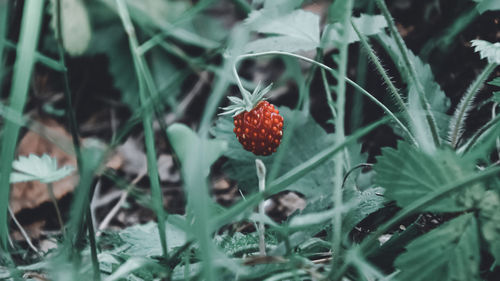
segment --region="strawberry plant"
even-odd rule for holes
[[[291,0],[236,1],[29,0],[23,1],[0,1],[0,80],[2,128],[0,138],[0,280],[457,280],[497,280],[500,275],[500,148],[498,11],[497,1],[455,1],[452,8],[446,1],[313,1]],[[77,167],[65,166],[59,169],[48,145],[41,157],[18,154],[26,129],[35,132],[76,159]],[[57,217],[55,221],[45,205],[12,212],[10,194],[49,192]],[[70,195],[55,199],[52,183],[74,172],[77,176]],[[46,117],[68,126],[66,139],[43,126]],[[34,188],[18,191],[15,182],[38,181],[48,184],[42,192]],[[41,146],[33,141],[26,146]]]

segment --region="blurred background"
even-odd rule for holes
[[[61,7],[62,37],[69,89],[82,141],[93,139],[108,144],[113,142],[124,124],[132,126],[106,162],[107,174],[97,178],[92,207],[93,220],[98,230],[115,230],[154,219],[154,214],[145,198],[149,195],[143,132],[140,120],[134,117],[139,107],[138,84],[127,35],[112,0],[63,0]],[[161,122],[154,123],[164,207],[171,213],[183,214],[185,201],[178,166],[162,129],[177,121],[196,129],[218,77],[225,74],[222,68],[231,33],[248,15],[249,11],[261,8],[264,1],[228,0],[170,0],[128,0],[128,5],[138,39],[160,96],[156,103],[161,109]],[[479,14],[473,0],[387,0],[387,4],[408,47],[431,67],[435,78],[449,99],[450,114],[469,85],[486,64],[470,46],[470,40],[478,39],[494,42],[500,41],[500,15],[498,11],[489,11]],[[47,1],[38,49],[39,61],[35,66],[25,113],[30,120],[28,129],[23,129],[17,155],[48,153],[58,159],[59,165],[76,165],[75,157],[61,148],[71,143],[64,94],[66,85],[64,77],[53,62],[59,61],[59,52],[55,34],[54,1]],[[60,232],[54,208],[44,185],[38,182],[16,183],[11,191],[10,205],[17,218],[40,249],[46,250],[56,245],[50,236]],[[254,85],[261,80],[264,84],[275,83],[269,99],[278,106],[294,108],[297,103],[300,85],[287,74],[289,62],[280,57],[267,57],[262,59],[248,60],[240,64],[239,73],[247,84]],[[16,58],[15,48],[19,35],[24,4],[22,0],[0,0],[0,16],[5,38],[0,69],[0,90],[2,102],[6,103],[11,85],[13,64]],[[314,119],[326,132],[333,132],[332,117],[326,101],[321,72],[301,62],[299,70],[309,85],[310,96],[308,107]],[[348,76],[378,98],[384,100],[386,88],[358,44],[350,44],[349,50]],[[352,88],[348,87],[346,121],[347,133],[380,118],[384,113]],[[228,178],[221,169],[225,159],[220,159],[211,170],[212,196],[225,207],[241,197],[235,182]],[[397,137],[389,126],[382,126],[363,139],[362,151],[367,152],[371,163],[384,146],[395,146]],[[299,195],[286,193],[275,197],[268,211],[277,221],[306,204]],[[70,177],[55,183],[54,189],[63,217],[67,219],[76,179]],[[486,86],[478,96],[478,106],[471,113],[469,128],[477,128],[491,118],[489,109],[480,105],[490,96],[493,86]],[[397,68],[375,39],[372,44],[398,87],[406,87],[399,78]],[[330,1],[302,1],[302,9],[318,14],[324,24]],[[354,15],[378,13],[372,0],[357,0],[354,7]],[[335,68],[331,55],[337,53],[333,47],[324,51],[324,63]],[[19,243],[26,243],[12,220],[11,237]],[[239,95],[237,87],[232,83],[224,95]],[[314,58],[315,52],[307,52],[302,55]],[[133,187],[127,190],[127,182],[133,183]],[[225,98],[220,105],[228,104]]]

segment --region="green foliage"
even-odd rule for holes
[[[479,240],[476,219],[473,214],[469,213],[454,219],[412,241],[407,247],[407,251],[397,258],[395,264],[397,268],[402,271],[395,276],[400,280],[413,280],[417,281],[422,280],[436,281],[449,280],[479,280],[479,265],[480,261],[479,246]]]
[[[107,174],[102,167],[108,147],[99,143],[83,146],[78,154],[79,179],[70,208],[69,221],[57,248],[34,258],[17,243],[10,245],[7,224],[8,188],[1,188],[0,205],[1,279],[14,280],[26,272],[40,272],[52,280],[288,280],[490,280],[500,261],[500,207],[498,153],[499,115],[494,116],[476,131],[466,133],[466,116],[478,92],[500,61],[498,44],[474,39],[471,45],[490,63],[468,89],[457,108],[452,128],[458,128],[451,146],[445,142],[449,125],[450,102],[434,77],[431,67],[406,47],[384,2],[376,0],[382,15],[369,15],[368,1],[338,0],[329,3],[326,23],[320,22],[323,16],[309,11],[312,3],[298,0],[235,1],[236,17],[230,19],[219,17],[219,3],[211,0],[195,1],[159,0],[104,0],[98,1],[62,0],[61,17],[63,46],[67,54],[73,56],[107,55],[114,86],[122,93],[120,101],[132,109],[134,116],[113,138],[114,142],[127,135],[140,119],[143,123],[151,195],[135,190],[129,194],[141,193],[139,203],[155,210],[158,223],[150,222],[95,237],[90,204],[96,177]],[[240,61],[263,56],[286,55],[284,74],[273,89],[269,87],[258,93],[273,95],[286,79],[294,80],[300,89],[296,109],[278,107],[285,120],[283,142],[274,155],[261,158],[269,172],[265,189],[258,191],[254,155],[241,147],[233,132],[233,122],[229,116],[217,117],[210,137],[208,132],[220,102],[236,80],[240,91],[256,87],[238,76]],[[8,120],[2,133],[1,183],[6,187],[11,182],[35,180],[49,184],[73,173],[74,167],[58,167],[56,160],[47,155],[13,158],[20,124],[31,126],[29,122],[10,123],[12,112],[22,117],[33,65],[38,61],[56,71],[65,71],[67,66],[42,53],[56,50],[52,32],[43,36],[43,50],[36,50],[41,18],[46,11],[52,16],[52,29],[58,20],[53,9],[41,9],[43,1],[25,0],[20,40],[4,41],[17,33],[6,27],[8,10],[0,10],[0,80],[8,76],[10,60],[4,65],[4,48],[18,46],[11,88],[11,104],[0,112]],[[344,130],[348,91],[347,82],[376,103],[412,137],[399,142],[396,148],[384,148],[373,165],[362,148],[374,149],[371,140],[357,141],[390,118],[384,118],[363,128],[349,132]],[[400,96],[395,84],[405,87],[395,116],[377,95],[386,91],[373,89],[373,94],[351,81],[350,44],[358,41],[360,35],[374,35],[397,67],[386,72],[377,54],[371,50],[371,59],[379,63],[376,70],[401,78],[400,84],[392,82],[387,74],[383,78],[393,94]],[[164,215],[162,192],[158,179],[156,140],[166,134],[167,151],[178,161],[187,202],[185,215]],[[270,196],[286,190],[300,193],[308,203],[303,210],[297,210],[281,223],[254,209]],[[233,206],[224,209],[213,201],[209,185],[214,167],[236,182],[244,197]],[[461,32],[469,27],[478,12],[467,10],[421,52],[430,54],[436,47],[444,53]],[[327,133],[309,112],[312,102],[317,102],[316,79],[322,79],[330,109],[335,133]],[[206,101],[189,104],[198,90],[185,94],[180,90],[199,76],[203,88],[212,89]],[[195,120],[185,118],[189,126],[164,120],[165,115],[181,118],[187,103],[195,109]],[[250,222],[265,223],[264,240],[255,232],[238,232],[239,227]],[[499,9],[496,1],[482,0],[476,7],[480,12]],[[435,223],[425,221],[428,211],[443,217]],[[294,62],[296,58],[315,65],[309,70]],[[166,131],[156,135],[152,125],[157,123]],[[483,103],[499,102],[499,92],[493,92],[493,98]],[[65,110],[70,116],[75,114],[70,100]],[[268,255],[259,257],[262,242]],[[388,235],[392,237],[380,246],[379,239]],[[74,140],[78,140],[77,126],[72,126]],[[499,77],[488,83],[500,87]],[[432,131],[435,118],[439,137]],[[365,50],[369,49],[368,39],[362,41]],[[316,66],[322,69],[322,76],[316,75]],[[230,100],[242,103],[240,98],[232,96]],[[312,60],[311,51],[321,52]],[[308,56],[295,54],[306,51]],[[199,128],[197,133],[190,126]]]
[[[58,168],[57,163],[57,159],[53,158],[46,154],[42,155],[42,157],[32,154],[31,153],[28,157],[22,156],[12,164],[14,172],[11,173],[10,182],[12,183],[30,181],[39,181],[43,183],[49,183],[57,181],[71,174],[75,168],[69,165]]]
[[[301,50],[305,51],[313,49],[319,46],[320,40],[319,17],[315,14],[308,12],[299,9],[280,17],[274,18],[270,17],[266,11],[254,11],[249,16],[246,23],[251,30],[261,33],[268,34],[277,34],[277,36],[272,36],[265,38],[256,40],[246,45],[245,50],[247,52],[282,51],[293,52]]]
[[[474,48],[475,52],[479,52],[481,59],[487,58],[485,59],[487,59],[489,63],[499,65],[500,63],[500,42],[492,43],[482,40],[476,39],[471,41],[472,45]]]
[[[483,238],[486,240],[489,246],[489,250],[496,260],[497,265],[500,261],[500,197],[498,191],[489,190],[486,193],[482,201],[479,216],[479,221]]]
[[[376,174],[375,183],[386,189],[385,196],[393,200],[396,200],[399,206],[404,207],[408,205],[414,201],[461,179],[474,174],[474,164],[467,159],[458,157],[454,152],[448,149],[439,150],[431,154],[420,150],[404,142],[400,142],[397,149],[389,148],[384,148],[381,156],[377,158],[377,162],[374,167]],[[481,184],[475,184],[470,186],[465,190],[442,199],[426,207],[424,210],[438,212],[453,212],[465,210],[473,207],[477,205],[481,199],[484,189]]]
[[[162,248],[157,246],[160,245],[158,229],[157,224],[153,222],[150,222],[146,224],[131,226],[120,231],[119,234],[124,243],[117,251],[118,254],[134,257],[158,257],[162,255]],[[183,245],[187,242],[187,233],[180,229],[174,225],[167,222],[165,228],[168,248],[169,252]]]
[[[200,139],[196,133],[186,126],[181,124],[173,124],[168,129],[168,133],[171,143],[179,158],[182,164],[187,165],[189,162],[189,157],[193,157],[192,152],[192,147],[196,147],[207,153],[203,155],[203,163],[200,165],[205,168],[204,174],[208,177],[208,169],[214,161],[218,159],[226,149],[226,142],[218,140],[211,140],[205,141]]]

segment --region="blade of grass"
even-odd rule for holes
[[[374,0],[381,11],[387,22],[391,36],[395,39],[399,50],[402,54],[403,60],[407,74],[412,82],[415,86],[418,93],[420,103],[422,107],[425,111],[425,117],[430,129],[430,132],[435,145],[439,147],[441,142],[440,140],[437,125],[434,116],[433,116],[422,85],[418,79],[416,73],[415,67],[411,62],[408,55],[406,46],[403,40],[398,32],[393,19],[386,5],[384,0]]]
[[[458,144],[458,142],[462,135],[464,128],[465,122],[467,118],[467,114],[470,110],[475,97],[484,84],[484,82],[498,65],[495,63],[489,63],[467,90],[457,107],[451,120],[449,133],[450,141],[451,146],[456,149]]]
[[[353,98],[353,106],[350,118],[350,130],[351,132],[358,128],[362,127],[363,121],[363,115],[364,102],[361,91],[355,91]],[[365,60],[361,50],[362,46],[359,46],[358,51],[359,49],[358,58],[358,62],[356,68],[356,83],[362,87],[365,87],[367,74],[368,64],[367,60]],[[366,14],[373,14],[374,8],[374,1],[369,1],[366,8]],[[365,25],[369,25],[366,22]]]
[[[158,222],[157,224],[159,233],[163,256],[166,262],[168,259],[167,243],[165,229],[165,215],[163,207],[162,193],[159,182],[158,169],[156,157],[156,153],[154,139],[154,132],[152,126],[152,114],[145,111],[142,121],[144,130],[148,168],[148,173],[151,184],[152,199]],[[118,12],[125,30],[129,38],[130,49],[134,59],[134,64],[139,83],[139,94],[141,105],[145,105],[148,100],[145,87],[144,74],[140,71],[144,69],[142,65],[142,58],[138,57],[137,52],[139,45],[135,33],[135,29],[130,18],[127,7],[122,0],[116,0],[116,4],[118,8]]]
[[[360,39],[361,45],[368,56],[370,60],[375,66],[376,69],[382,77],[389,90],[390,95],[394,102],[398,110],[404,112],[407,117],[408,115],[406,106],[399,92],[389,77],[386,71],[382,65],[379,59],[370,45],[365,35],[361,34],[359,30],[353,21],[350,22],[354,30]]]
[[[84,160],[81,155],[79,134],[79,130],[73,107],[68,71],[65,61],[65,54],[63,45],[63,41],[61,9],[61,0],[55,0],[55,12],[56,21],[55,38],[57,42],[60,65],[62,66],[62,70],[64,89],[63,91],[66,103],[66,117],[69,124],[70,130],[72,137],[73,147],[77,161],[77,170],[81,167]],[[90,244],[92,264],[94,275],[94,280],[99,281],[100,279],[100,269],[97,254],[97,247],[95,233],[91,215],[90,212],[90,199],[86,207],[87,216],[86,219]],[[54,202],[56,208],[58,203]],[[77,240],[76,243],[78,244],[81,242]],[[53,186],[49,186],[50,190]],[[89,188],[89,194],[91,191]],[[64,233],[64,226],[63,229],[63,234]]]
[[[88,213],[89,202],[92,194],[92,187],[94,176],[97,172],[104,158],[105,149],[101,143],[95,142],[91,142],[83,148],[81,153],[82,157],[81,165],[79,168],[79,183],[76,187],[70,212],[70,220],[68,224],[68,237],[65,241],[64,249],[68,255],[73,261],[75,268],[79,268],[80,256],[80,252],[86,243],[84,238],[85,234],[85,226],[89,227],[93,225],[85,224],[85,220]]]
[[[0,1],[0,94],[1,94],[3,87],[3,80],[5,68],[5,58],[4,56],[6,47],[5,42],[7,41],[8,21],[9,1]]]
[[[24,7],[21,27],[19,44],[14,69],[13,79],[10,97],[10,107],[17,112],[22,112],[27,99],[29,86],[35,60],[35,52],[40,32],[43,9],[45,1],[41,0],[27,0]],[[0,180],[0,247],[7,252],[8,240],[7,211],[10,187],[9,180],[18,138],[20,126],[14,122],[7,121],[4,125],[0,156],[1,169]]]
[[[336,92],[336,105],[335,132],[335,144],[338,146],[345,142],[345,114],[346,92],[346,85],[348,54],[349,22],[350,24],[353,4],[352,0],[346,0],[344,5],[343,18],[341,22],[343,28],[341,32],[341,37],[337,42],[339,60],[336,62],[338,66]],[[341,208],[343,205],[343,192],[342,188],[345,164],[345,155],[349,155],[344,150],[340,150],[334,157],[333,191],[332,201],[334,208]],[[331,245],[332,253],[331,268],[330,273],[334,273],[336,266],[341,263],[342,245],[342,212],[334,212],[332,222],[333,227]],[[333,6],[329,6],[331,11]]]
[[[463,155],[470,152],[471,150],[472,149],[478,145],[478,141],[488,133],[492,130],[497,133],[499,128],[500,130],[500,115],[497,115],[476,131],[474,134],[467,143],[459,148],[459,152]],[[481,150],[481,148],[478,149]]]

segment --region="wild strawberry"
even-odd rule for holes
[[[277,148],[280,144],[283,133],[283,117],[279,115],[279,111],[273,105],[268,102],[263,100],[263,96],[270,90],[271,85],[260,91],[260,84],[253,93],[243,92],[243,99],[232,97],[229,98],[233,104],[225,108],[224,114],[233,114],[234,124],[234,132],[238,140],[243,146],[243,148],[257,155],[267,156],[275,152]]]

